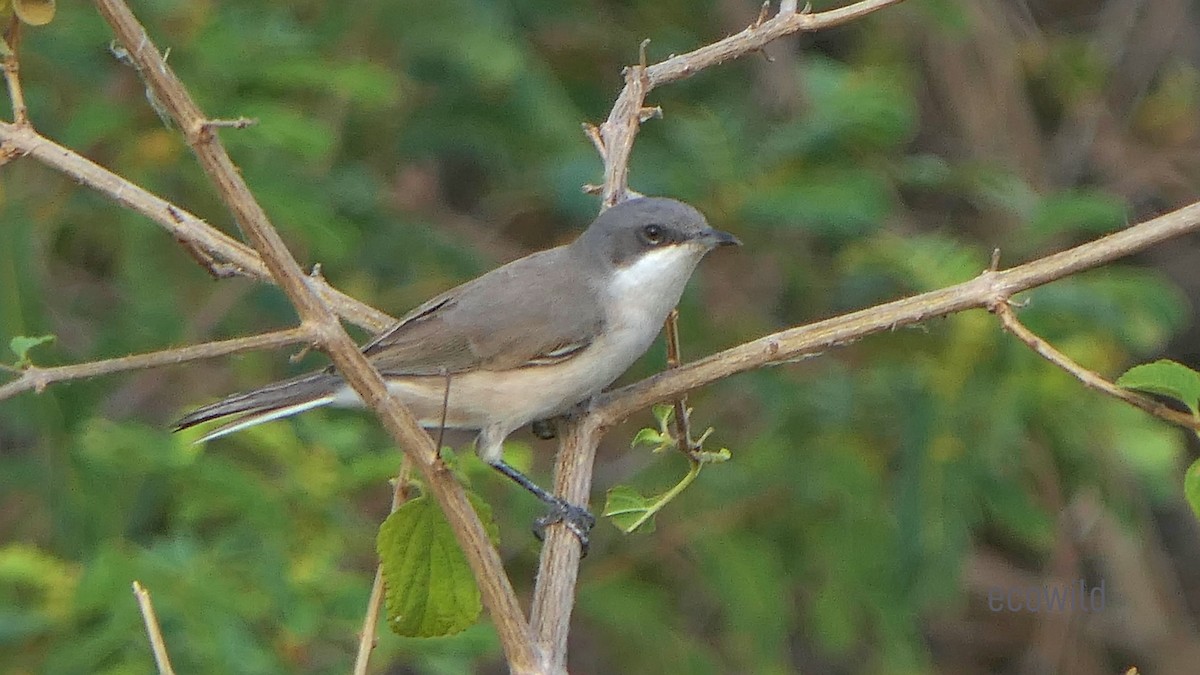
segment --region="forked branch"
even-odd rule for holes
[[[824,29],[857,19],[903,0],[864,0],[845,7],[819,13],[798,12],[795,0],[783,0],[778,15],[768,20],[762,16],[743,31],[685,54],[671,57],[657,64],[646,65],[646,41],[641,44],[639,63],[624,69],[625,84],[606,120],[598,126],[585,125],[584,130],[604,161],[604,180],[600,191],[602,208],[624,201],[630,194],[628,183],[628,164],[634,141],[642,123],[653,117],[661,117],[662,109],[646,106],[645,97],[656,87],[690,77],[706,69],[760,50],[770,42],[794,33]],[[557,671],[565,670],[567,629],[573,605],[578,559],[578,544],[564,527],[551,527],[543,547],[531,613],[539,646]],[[563,437],[556,466],[556,489],[559,495],[576,503],[586,503],[591,481],[591,466],[597,444],[607,423],[604,417],[589,415]],[[658,396],[651,403],[672,398],[673,394]],[[680,427],[686,430],[686,419],[680,416]]]
[[[1006,300],[1000,300],[990,310],[996,314],[1005,330],[1012,334],[1046,360],[1075,377],[1083,384],[1088,387],[1138,408],[1169,423],[1200,432],[1200,420],[1193,416],[1175,410],[1149,397],[1118,386],[1074,361],[1034,333],[1018,320],[1010,303]]]
[[[309,285],[309,280],[254,197],[217,136],[211,119],[203,114],[123,0],[96,0],[96,5],[148,85],[154,97],[178,125],[221,198],[252,243],[270,273],[296,309],[305,328],[311,332],[317,345],[326,351],[345,380],[379,418],[392,437],[414,463],[445,514],[479,584],[483,603],[491,615],[511,669],[517,673],[543,672],[540,659],[534,648],[528,626],[497,552],[456,478],[442,463],[432,440],[401,401],[390,396],[380,374],[371,366],[328,307]]]

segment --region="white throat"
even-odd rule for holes
[[[633,331],[641,336],[648,333],[644,340],[647,345],[653,340],[670,310],[677,305],[689,278],[706,250],[694,244],[682,244],[648,251],[631,264],[614,269],[609,284],[607,313],[611,329]]]

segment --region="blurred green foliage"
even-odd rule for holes
[[[936,661],[921,623],[966,603],[963,570],[972,551],[985,544],[1037,567],[1059,538],[1061,499],[1094,493],[1123,523],[1139,503],[1181,500],[1184,435],[1088,391],[1001,332],[993,316],[972,311],[866,340],[803,362],[732,378],[693,396],[696,422],[738,452],[657,514],[654,534],[627,537],[601,526],[583,568],[570,648],[579,672],[643,673],[932,672]],[[642,37],[653,61],[713,41],[753,21],[758,3],[659,1],[561,3],[544,0],[316,2],[142,0],[133,6],[203,109],[214,118],[256,117],[258,126],[221,133],[247,180],[301,261],[318,263],[336,286],[395,314],[512,256],[561,241],[586,223],[597,207],[578,187],[598,180],[600,164],[578,125],[603,119]],[[152,660],[129,584],[137,578],[151,591],[178,672],[347,672],[375,566],[375,531],[386,515],[399,455],[367,415],[325,411],[253,429],[202,447],[165,429],[191,405],[320,363],[314,356],[292,366],[282,354],[250,354],[217,361],[62,385],[0,402],[0,673],[151,673]],[[754,55],[654,93],[666,119],[647,123],[633,152],[633,188],[688,200],[748,244],[706,262],[681,307],[685,354],[695,357],[780,328],[968,279],[985,269],[993,246],[1013,265],[1132,221],[1128,196],[1097,179],[1053,185],[1008,159],[951,151],[956,133],[927,120],[940,103],[918,50],[923,41],[969,42],[979,24],[964,2],[908,2],[845,28],[772,46],[773,62]],[[280,292],[241,280],[214,282],[161,229],[29,159],[0,172],[0,337],[57,335],[27,355],[40,365],[78,362],[275,328],[295,320]],[[40,132],[236,234],[177,132],[162,124],[135,72],[109,53],[110,33],[92,9],[75,4],[23,39],[20,62],[32,119]],[[1075,359],[1108,376],[1156,355],[1191,319],[1183,294],[1155,270],[1123,264],[1074,276],[1027,294],[1020,318]],[[1022,57],[1036,121],[1047,128],[1105,83],[1104,63],[1074,35],[1051,35]],[[449,639],[404,639],[382,632],[374,672],[463,673],[501,670],[497,640],[486,622]],[[474,485],[493,505],[513,583],[528,594],[537,550],[526,528],[539,507],[505,483],[482,475]],[[595,489],[629,482],[651,493],[678,480],[679,461],[625,448],[650,411],[610,435]],[[1141,128],[1168,139],[1196,112],[1196,73],[1176,63],[1172,75],[1149,88]],[[508,458],[545,476],[553,443],[517,444]],[[648,375],[664,363],[658,348],[629,377]]]

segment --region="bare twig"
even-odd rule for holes
[[[300,315],[302,323],[314,332],[315,341],[327,352],[337,369],[366,405],[378,415],[384,427],[418,468],[449,522],[473,572],[513,673],[542,672],[542,661],[498,553],[456,478],[443,464],[432,439],[420,427],[410,411],[399,400],[391,397],[379,373],[372,367],[319,296],[254,197],[203,114],[127,6],[120,0],[96,0],[97,6],[156,97],[179,126],[216,190],[261,256],[262,260]]]
[[[382,564],[379,564],[376,570],[360,635],[353,671],[354,675],[366,675],[370,655],[376,643],[376,634],[378,618],[382,603],[384,587]],[[411,462],[407,456],[403,456],[400,470],[394,480],[392,501],[389,513],[393,513],[410,498],[411,482]]]
[[[626,199],[628,188],[628,162],[634,139],[640,127],[639,117],[647,94],[659,86],[690,77],[705,69],[759,50],[772,41],[794,33],[820,30],[852,21],[903,0],[864,0],[845,7],[818,13],[795,12],[796,2],[784,2],[780,12],[770,20],[758,20],[741,32],[682,55],[672,57],[651,66],[635,65],[625,69],[625,86],[618,96],[608,117],[598,128],[605,169],[602,205],[606,207]]]
[[[136,579],[132,584],[133,592],[138,603],[150,642],[158,671],[162,675],[174,675],[174,671],[171,665],[161,631],[151,600],[148,590],[143,587]]]
[[[6,45],[0,44],[0,51],[4,52],[0,63],[0,67],[3,71],[13,111],[13,124],[24,127],[29,125],[28,112],[19,78],[19,62],[17,54],[21,27],[21,22],[14,12],[9,17],[9,24],[6,33],[11,39],[11,43]]]
[[[17,154],[29,156],[108,196],[118,203],[149,218],[167,230],[178,240],[185,241],[206,252],[226,266],[217,268],[226,272],[235,270],[240,274],[263,281],[274,282],[258,253],[249,247],[217,230],[198,217],[109,171],[72,151],[41,136],[31,128],[0,122],[0,146]],[[322,280],[312,279],[308,284],[335,312],[352,322],[374,332],[382,330],[396,321],[392,317],[336,290]]]
[[[753,28],[757,28],[765,22],[769,16],[770,12],[770,0],[764,0],[760,8],[760,11],[756,20],[751,26]]]
[[[0,386],[0,401],[24,391],[31,390],[40,393],[49,385],[58,382],[90,378],[102,375],[172,365],[248,351],[275,348],[300,342],[311,341],[312,332],[302,326],[258,335],[200,344],[148,353],[91,362],[47,368],[32,366],[21,370],[18,378]]]
[[[690,421],[687,407],[686,394],[674,398],[673,403],[678,450],[691,458],[695,449],[690,434]],[[668,316],[664,329],[666,337],[667,357],[667,367],[671,369],[679,367],[682,363],[680,342],[678,326],[678,309],[673,309]]]
[[[176,240],[191,257],[215,279],[223,279],[237,276],[242,272],[235,265],[218,261],[206,251],[202,249],[192,242],[180,239]]]
[[[1096,373],[1077,363],[1031,331],[1018,320],[1012,308],[1006,298],[994,303],[991,310],[997,315],[1005,330],[1012,334],[1049,362],[1069,373],[1086,386],[1136,407],[1167,422],[1193,430],[1200,431],[1200,420],[1192,415],[1177,411],[1154,399],[1120,387],[1108,381]]]

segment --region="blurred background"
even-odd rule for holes
[[[1195,438],[1087,390],[1002,332],[993,316],[977,310],[861,341],[804,361],[735,377],[693,395],[695,425],[733,453],[661,513],[653,534],[628,536],[601,522],[583,567],[569,650],[573,673],[1122,673],[1194,673],[1200,660],[1200,527],[1181,496],[1183,469],[1198,450]],[[757,54],[653,93],[666,118],[646,124],[633,151],[632,188],[688,200],[747,245],[706,259],[681,305],[684,358],[693,359],[776,330],[973,278],[999,246],[1004,267],[1031,260],[1191,202],[1200,189],[1200,5],[1192,0],[913,0],[836,30],[785,39]],[[259,125],[221,136],[302,265],[319,262],[334,285],[397,316],[439,291],[523,254],[571,239],[598,210],[579,185],[600,180],[600,163],[579,124],[603,120],[644,37],[651,62],[707,44],[750,25],[760,10],[753,0],[490,1],[138,0],[131,5],[210,117],[257,117]],[[0,673],[150,673],[153,663],[129,584],[139,578],[152,592],[175,667],[183,673],[347,673],[375,565],[374,532],[386,513],[399,455],[368,414],[322,410],[198,447],[166,430],[180,413],[220,396],[323,364],[318,355],[290,364],[292,349],[60,385],[0,402]],[[280,291],[242,279],[214,281],[161,228],[28,159],[0,171],[0,336],[55,334],[58,340],[31,353],[39,365],[73,363],[288,327],[296,318]],[[53,24],[25,31],[20,60],[32,119],[39,131],[232,233],[237,231],[178,134],[155,114],[136,72],[109,54],[110,32],[90,5],[62,2]],[[1131,365],[1165,356],[1199,367],[1200,240],[1195,235],[1023,295],[1022,321],[1085,365],[1113,379]],[[487,621],[451,639],[407,640],[382,632],[372,671],[397,674],[504,673],[495,634]],[[539,550],[527,527],[539,509],[533,499],[464,459],[473,484],[494,506],[510,576],[527,601]],[[649,410],[610,433],[600,454],[593,506],[618,482],[650,492],[672,485],[686,470],[681,458],[627,447]],[[1051,613],[989,602],[1014,590],[1075,588],[1102,589],[1102,604]],[[555,443],[514,435],[508,457],[548,481]],[[623,379],[630,382],[664,367],[660,344]]]

